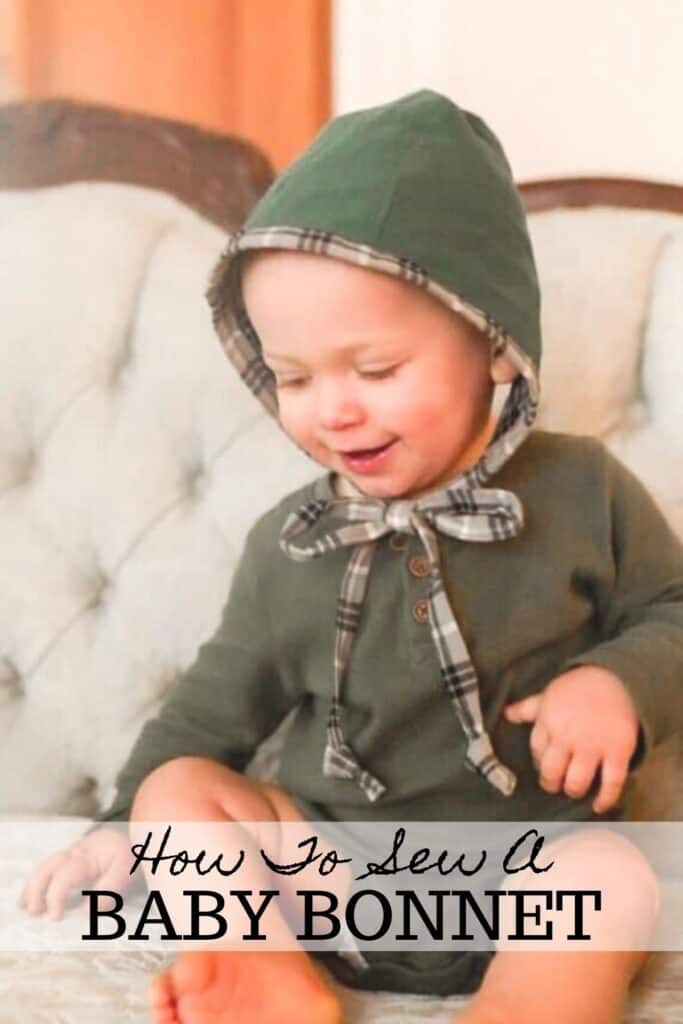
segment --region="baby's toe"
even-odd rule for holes
[[[211,987],[215,984],[217,959],[221,954],[213,951],[201,952],[193,951],[180,956],[174,964],[171,972],[174,991],[176,998],[198,994]]]
[[[171,972],[162,974],[155,978],[150,988],[149,1005],[153,1024],[180,1024],[176,1011],[176,1000]]]

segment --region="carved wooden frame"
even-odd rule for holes
[[[34,188],[81,180],[123,182],[164,190],[229,231],[243,220],[251,206],[273,180],[274,172],[267,158],[256,146],[239,138],[208,131],[182,122],[69,99],[53,99],[38,101],[21,101],[0,107],[0,188]],[[523,182],[519,187],[527,212],[534,213],[563,207],[616,206],[683,213],[683,186],[636,179],[597,177],[551,179]]]
[[[596,177],[539,180],[521,183],[519,187],[527,213],[536,213],[564,207],[578,208],[599,205],[628,208],[639,208],[678,213],[683,213],[683,186],[636,179]]]
[[[213,222],[227,230],[234,230],[273,179],[273,170],[266,156],[253,144],[238,138],[208,131],[182,122],[68,99],[51,99],[42,101],[21,101],[0,107],[0,189],[28,189],[79,181],[105,181],[132,184],[166,191]]]

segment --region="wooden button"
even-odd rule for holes
[[[428,560],[420,556],[414,556],[409,559],[408,566],[409,570],[415,577],[424,577],[428,575],[430,570],[430,566]]]
[[[428,601],[425,599],[419,599],[413,607],[413,615],[416,621],[423,623],[429,621],[429,616]]]
[[[394,551],[401,551],[407,546],[408,540],[406,535],[394,532],[390,535],[389,544]]]

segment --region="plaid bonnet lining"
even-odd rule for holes
[[[241,293],[239,253],[261,249],[282,249],[320,254],[389,274],[424,288],[472,324],[492,343],[492,356],[503,353],[517,371],[491,441],[477,463],[437,491],[417,499],[385,500],[365,497],[323,498],[320,486],[314,485],[314,497],[287,518],[280,535],[280,549],[293,560],[307,560],[348,545],[354,548],[341,585],[336,618],[333,696],[327,725],[323,774],[356,781],[370,802],[380,798],[387,787],[362,766],[343,736],[341,695],[354,637],[358,629],[377,540],[393,531],[419,535],[430,565],[427,600],[432,638],[438,655],[442,684],[467,739],[466,766],[482,775],[500,794],[511,795],[517,782],[514,773],[496,757],[483,721],[477,675],[444,588],[436,532],[473,542],[502,541],[516,536],[523,526],[523,511],[517,496],[507,490],[483,487],[487,480],[508,460],[529,433],[538,409],[539,385],[535,365],[491,316],[434,282],[420,266],[407,259],[380,252],[326,232],[285,227],[242,230],[233,235],[212,276],[207,294],[219,338],[227,355],[250,390],[276,420],[278,410],[274,376],[262,359],[259,339],[245,309]],[[319,535],[329,518],[346,522]],[[317,535],[306,544],[296,544],[294,538],[313,533]]]

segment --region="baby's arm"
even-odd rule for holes
[[[633,758],[639,761],[651,747],[679,730],[683,721],[683,547],[648,493],[633,474],[600,446],[605,504],[605,543],[609,546],[613,573],[595,593],[602,638],[601,642],[564,663],[562,672],[539,694],[507,706],[506,717],[513,722],[535,722],[530,737],[531,751],[540,773],[542,786],[552,793],[563,789],[572,798],[585,795],[599,767],[602,786],[592,807],[601,814],[617,802]]]

